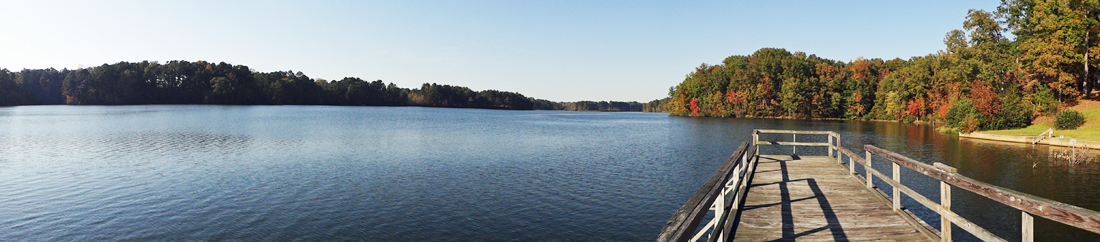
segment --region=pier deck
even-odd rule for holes
[[[706,183],[671,217],[657,238],[657,242],[674,241],[893,241],[953,241],[952,227],[958,228],[983,241],[1007,241],[951,210],[952,190],[957,189],[971,192],[1020,211],[1020,239],[1025,242],[1035,241],[1034,216],[1100,234],[1100,212],[1079,207],[989,184],[959,174],[956,168],[937,162],[929,164],[868,144],[863,145],[862,155],[841,146],[841,134],[832,131],[762,130],[753,130],[753,143],[743,143]],[[904,184],[900,174],[904,169],[939,181],[938,201],[929,198]],[[929,218],[918,218],[901,205],[902,195],[939,215],[939,230],[928,225]],[[799,146],[826,147],[824,156],[798,156]],[[790,155],[761,154],[759,146],[790,147]],[[761,140],[761,134],[791,135],[789,140]],[[881,171],[873,168],[872,162],[888,162],[892,169]],[[874,183],[885,184],[892,194],[888,194]],[[813,142],[797,142],[808,134]],[[824,143],[811,138],[824,135]],[[704,223],[706,216],[712,219]]]
[[[825,241],[859,241],[882,240],[905,241],[928,241],[932,239],[926,236],[873,193],[862,185],[862,181],[849,174],[846,168],[835,163],[835,158],[820,156],[793,157],[789,155],[761,155],[736,228],[734,241],[781,241],[794,240]]]

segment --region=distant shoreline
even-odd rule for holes
[[[584,110],[562,109],[516,109],[504,108],[482,107],[460,107],[438,106],[408,105],[343,105],[321,104],[216,104],[194,103],[182,103],[178,104],[167,103],[163,104],[38,104],[12,105],[0,106],[0,108],[36,106],[71,106],[75,107],[80,106],[143,106],[166,105],[196,105],[225,106],[314,106],[337,107],[411,107],[434,108],[461,109],[499,110],[518,111],[564,111],[587,112],[644,112],[641,110]],[[646,112],[649,113],[658,113],[656,112]]]
[[[643,111],[645,104],[639,102],[593,101],[558,102],[528,97],[519,93],[492,89],[476,91],[467,87],[426,83],[417,88],[405,88],[378,80],[370,81],[350,76],[339,80],[328,80],[310,77],[301,72],[288,71],[258,72],[246,66],[200,61],[171,61],[164,63],[144,61],[140,62],[123,62],[79,69],[25,69],[14,72],[0,68],[0,106],[41,105],[130,105],[175,104],[256,105],[319,105],[342,106],[408,106],[524,110],[619,111]]]

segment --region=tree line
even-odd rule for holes
[[[568,102],[562,103],[563,105],[562,110],[575,111],[598,111],[605,112],[612,111],[610,112],[619,111],[643,111],[643,104],[638,102],[601,101],[599,102],[591,101],[580,101],[578,102]]]
[[[257,72],[245,66],[220,63],[177,61],[163,63],[144,61],[106,64],[97,67],[74,69],[27,69],[15,72],[0,68],[0,106],[27,105],[123,105],[146,104],[220,104],[243,105],[337,105],[360,106],[414,106],[526,110],[565,110],[573,107],[573,103],[564,103],[532,98],[513,92],[493,90],[475,91],[466,87],[425,83],[418,89],[401,88],[392,83],[387,84],[380,80],[368,81],[353,76],[334,81],[311,78],[298,71]],[[636,109],[618,109],[614,111],[641,111],[640,107]]]
[[[677,116],[710,117],[770,117],[868,119],[941,121],[952,127],[967,131],[1026,127],[1037,115],[1057,113],[1061,104],[1084,98],[1096,98],[1098,71],[1090,71],[1100,64],[1097,55],[1100,50],[1100,4],[1094,1],[1003,0],[995,12],[970,9],[961,29],[948,32],[944,37],[945,50],[904,60],[858,59],[846,63],[778,48],[763,48],[750,55],[733,55],[715,65],[702,64],[685,77],[684,81],[670,90],[669,97],[646,103],[645,111],[665,111]],[[1015,38],[1005,37],[1010,32]]]

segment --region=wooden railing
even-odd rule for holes
[[[839,144],[839,136],[836,132],[820,131],[759,130],[753,130],[753,144],[743,143],[719,169],[672,217],[667,223],[656,241],[697,241],[705,236],[708,241],[727,241],[734,233],[734,222],[742,201],[755,170],[758,159],[759,145],[787,145],[792,146],[792,154],[797,152],[797,146],[828,146],[830,157],[837,147],[834,143]],[[792,134],[792,142],[759,142],[759,135],[764,133],[781,134]],[[796,141],[799,134],[810,135],[828,135],[828,143],[800,143]],[[699,225],[707,214],[712,214],[712,219],[700,229]]]
[[[758,150],[760,145],[771,145],[792,146],[792,154],[797,154],[797,146],[823,146],[828,147],[828,155],[832,158],[839,145],[840,136],[838,133],[830,131],[814,131],[792,130],[763,130],[757,129],[753,131],[753,143],[757,145]],[[758,138],[760,134],[792,134],[792,142],[766,141],[762,141]],[[806,135],[827,135],[827,143],[797,142],[799,134]]]
[[[746,177],[754,173],[755,163],[756,161],[753,146],[747,143],[742,143],[734,153],[719,169],[671,218],[658,236],[657,241],[695,241],[711,230],[710,239],[716,240],[724,237],[730,226],[726,222],[732,212],[736,212],[747,186]],[[699,225],[710,211],[714,211],[712,220],[699,231]]]
[[[941,215],[941,226],[939,235],[942,241],[951,241],[951,224],[955,224],[964,230],[985,241],[1007,241],[951,211],[951,187],[957,187],[991,199],[1021,211],[1022,232],[1022,241],[1034,241],[1033,214],[1041,217],[1096,233],[1100,233],[1100,212],[1074,206],[982,182],[958,174],[955,168],[936,162],[932,166],[887,150],[870,145],[864,145],[865,159],[842,147],[840,151],[841,156],[848,155],[849,161],[850,172],[855,176],[854,167],[856,162],[862,164],[867,171],[866,179],[868,188],[873,188],[872,181],[876,176],[893,187],[891,199],[894,211],[900,210],[900,193],[903,193],[922,205]],[[900,176],[900,165],[940,181],[940,203],[936,202],[923,196],[901,183]],[[892,176],[888,176],[870,167],[873,155],[882,157],[892,162]]]
[[[840,145],[840,134],[829,131],[753,130],[753,144],[743,143],[719,169],[717,173],[676,212],[659,235],[657,241],[696,241],[709,233],[708,241],[725,241],[736,233],[732,224],[736,219],[739,207],[754,173],[761,145],[773,145],[792,146],[792,155],[797,153],[797,146],[826,146],[830,157],[835,157],[837,164],[844,165],[844,156],[848,157],[847,164],[850,174],[865,183],[866,187],[890,202],[893,210],[903,215],[912,223],[921,223],[916,216],[903,209],[900,203],[902,193],[941,216],[941,227],[938,232],[928,226],[929,237],[937,237],[942,241],[952,241],[951,224],[955,225],[984,241],[1006,241],[987,230],[951,211],[951,187],[957,187],[991,199],[1021,211],[1021,225],[1022,240],[1029,242],[1035,240],[1033,215],[1100,234],[1100,212],[1062,203],[975,180],[958,174],[955,168],[937,162],[930,165],[872,145],[864,145],[865,155],[860,156]],[[936,179],[940,182],[940,199],[938,203],[902,184],[900,172],[902,166],[929,177]],[[873,155],[891,161],[892,173],[888,176],[872,167]],[[759,134],[792,134],[792,142],[760,141]],[[797,142],[798,135],[828,135],[827,143]],[[872,184],[876,177],[892,187],[890,196]],[[698,226],[711,210],[715,217],[702,228]],[[861,177],[855,168],[857,163],[864,167],[865,176]]]

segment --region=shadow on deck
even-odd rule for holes
[[[982,182],[959,174],[955,168],[938,162],[927,164],[869,144],[863,145],[864,154],[857,154],[841,146],[841,134],[829,131],[776,130],[753,130],[753,143],[743,143],[706,183],[675,213],[657,237],[657,241],[794,241],[799,240],[822,241],[853,241],[882,240],[903,241],[952,240],[952,228],[956,227],[984,241],[1006,241],[951,210],[952,189],[965,190],[1019,210],[1021,215],[1020,236],[1026,242],[1035,240],[1033,215],[1100,234],[1100,212],[1070,205]],[[903,184],[900,175],[903,168],[939,181],[939,201],[935,201]],[[798,147],[826,147],[827,156],[770,155],[758,154],[760,145],[791,147],[791,154],[797,154]],[[939,230],[928,225],[925,218],[918,218],[900,205],[903,196],[940,215]],[[769,141],[760,139],[760,134],[791,135],[789,141]],[[891,166],[892,170],[882,171],[871,168],[876,156]],[[799,135],[824,136],[824,142],[798,142]],[[872,181],[887,184],[892,195],[872,185]],[[858,174],[857,167],[863,167]]]
[[[734,241],[784,241],[807,240],[833,240],[837,241],[890,239],[900,241],[926,241],[931,240],[864,187],[842,167],[837,165],[828,157],[804,157],[785,155],[763,155],[760,159],[740,215],[735,221],[737,225]]]

